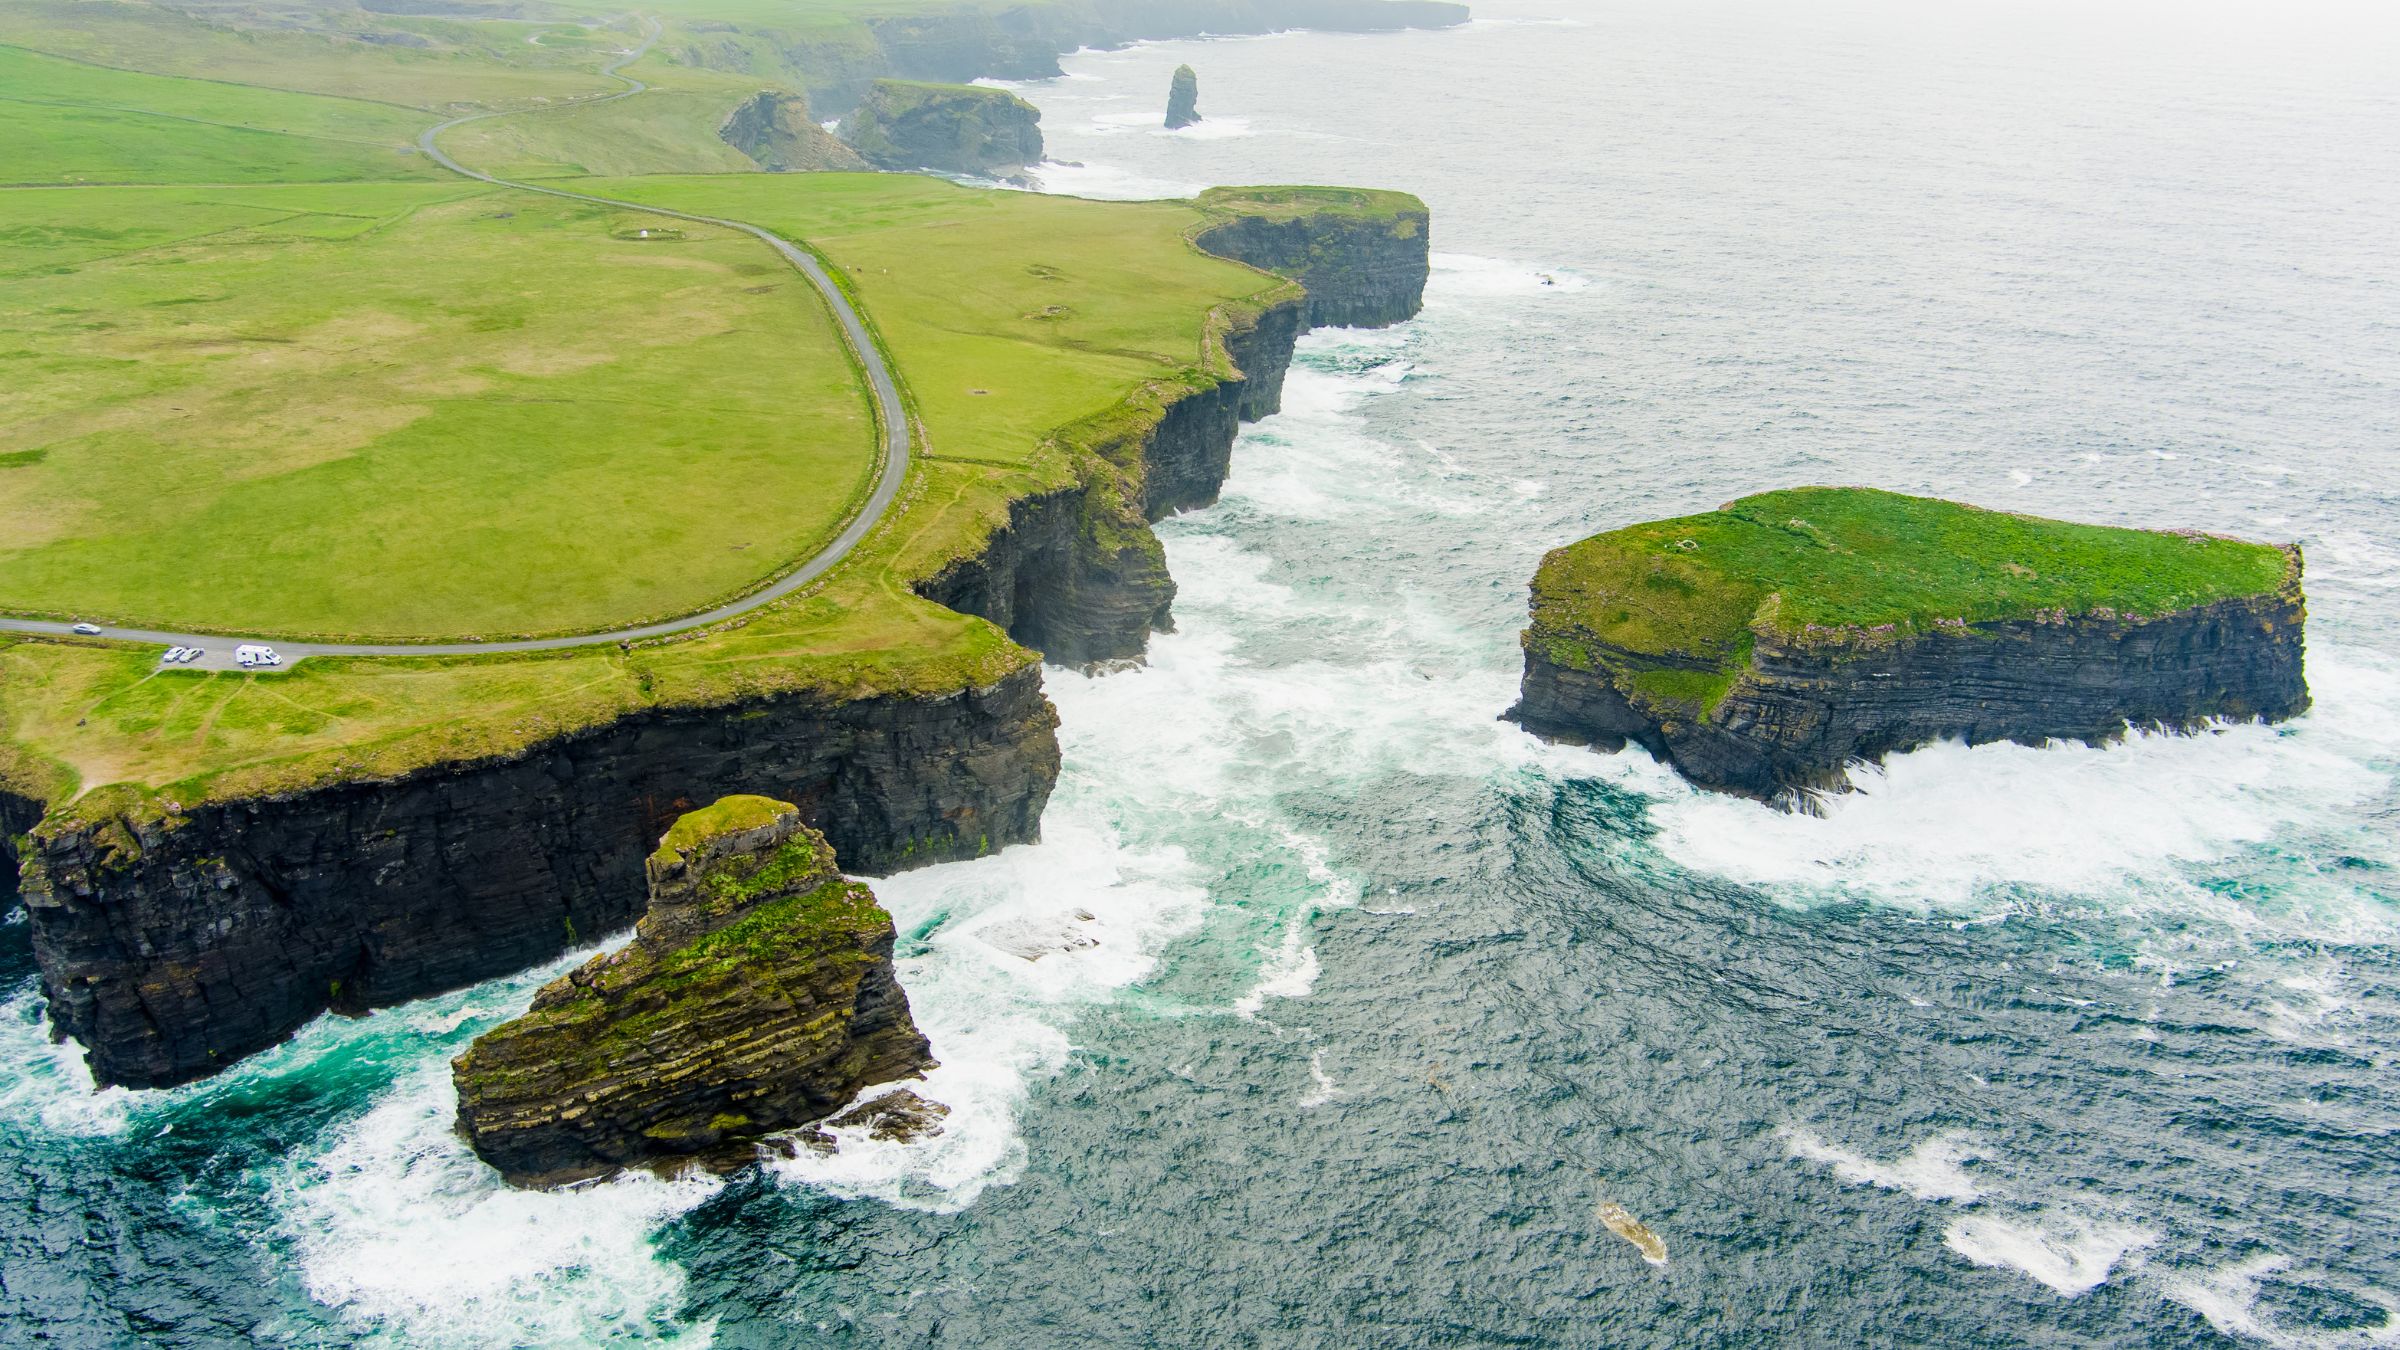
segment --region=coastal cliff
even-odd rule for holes
[[[934,699],[876,698],[833,704],[792,697],[743,706],[659,710],[495,762],[446,765],[394,781],[349,783],[283,798],[208,805],[160,817],[45,824],[35,829],[22,883],[55,1030],[83,1043],[100,1082],[156,1088],[204,1076],[283,1040],[322,1011],[364,1012],[513,972],[626,926],[642,911],[644,861],[665,826],[694,804],[753,790],[796,803],[858,870],[870,874],[969,857],[1034,838],[1057,772],[1056,718],[1030,665],[992,686]]]
[[[632,941],[543,987],[525,1014],[482,1035],[453,1065],[460,1133],[514,1185],[557,1186],[643,1165],[691,1159],[736,1166],[753,1156],[749,1140],[827,1117],[868,1086],[918,1074],[933,1064],[893,970],[894,924],[866,886],[842,878],[832,849],[790,803],[737,795],[681,817],[645,862],[650,900]]]
[[[772,172],[857,171],[869,167],[854,150],[813,122],[805,97],[773,90],[764,90],[737,106],[719,128],[718,137]]]
[[[1198,200],[1204,206],[1224,209],[1227,216],[1195,239],[1206,251],[1297,279],[1308,292],[1307,326],[1384,326],[1416,314],[1431,270],[1426,216],[1420,203],[1397,195],[1310,188],[1213,189]]]
[[[924,170],[999,179],[1012,178],[1044,157],[1038,108],[1003,90],[978,86],[933,84],[888,79],[878,80],[841,124],[840,135],[857,154],[876,167],[895,171]]]
[[[2218,719],[2280,721],[2306,710],[2300,552],[2205,536],[2070,525],[1883,493],[1807,488],[1743,499],[1717,513],[1619,530],[1551,553],[1535,583],[1520,702],[1507,715],[1540,736],[1616,749],[1639,743],[1701,787],[1789,804],[1848,787],[1847,766],[1947,739],[1984,742],[2108,741],[2130,728],[2188,730]]]
[[[1020,500],[983,550],[938,572],[917,589],[928,599],[990,620],[1055,664],[1082,665],[1138,658],[1153,632],[1171,629],[1174,588],[1151,523],[1217,501],[1240,425],[1280,411],[1284,381],[1298,337],[1317,322],[1386,327],[1420,311],[1426,275],[1429,217],[1422,203],[1400,194],[1328,189],[1219,189],[1199,199],[1213,219],[1192,237],[1196,248],[1297,279],[1305,291],[1225,319],[1219,338],[1229,375],[1161,386],[1066,433],[1079,445],[1077,483]],[[1268,236],[1287,251],[1251,248],[1250,212],[1272,212]]]
[[[1137,42],[1215,36],[1257,35],[1303,28],[1347,32],[1379,32],[1456,26],[1469,21],[1468,6],[1434,0],[1055,0],[1047,4],[988,9],[963,5],[953,9],[868,19],[871,49],[863,52],[840,44],[800,43],[790,53],[820,108],[844,110],[863,96],[874,78],[887,77],[961,83],[983,78],[1026,81],[1060,75],[1059,56],[1085,48],[1113,49]]]
[[[101,1083],[162,1087],[205,1076],[283,1040],[323,1011],[366,1012],[519,970],[633,922],[643,907],[643,861],[665,824],[692,806],[738,792],[792,801],[855,871],[871,875],[974,856],[1033,839],[1058,770],[1056,721],[1030,654],[1004,673],[955,690],[840,698],[795,694],[651,707],[501,754],[181,806],[159,795],[90,796],[34,825],[33,799],[8,816],[26,835],[22,886],[56,1032],[81,1042]],[[916,583],[920,595],[990,622],[1059,663],[1135,658],[1170,618],[1173,589],[1151,521],[1216,499],[1240,422],[1273,413],[1309,304],[1295,288],[1210,322],[1211,369],[1156,380],[1122,405],[1056,433],[1071,452],[1069,482],[1016,500],[987,538]],[[1415,312],[1418,297],[1390,284],[1421,264],[1426,218],[1412,198],[1328,192],[1324,228],[1353,250],[1396,252],[1391,262],[1360,256],[1316,274],[1338,310],[1394,322]],[[1233,193],[1210,202],[1204,246],[1245,204]],[[1308,214],[1302,197],[1280,188],[1263,208],[1293,220]],[[1374,279],[1368,296],[1339,290],[1353,278]],[[1362,230],[1353,217],[1370,207],[1383,224]]]

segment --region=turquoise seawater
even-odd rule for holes
[[[1178,43],[1070,58],[1068,78],[1019,88],[1045,110],[1050,190],[1141,196],[1219,182],[1364,182],[1416,190],[1435,210],[1436,277],[1419,321],[1307,338],[1284,414],[1245,433],[1223,503],[1165,525],[1180,622],[1140,671],[1049,674],[1068,763],[1040,845],[877,883],[903,930],[902,977],[943,1066],[924,1090],[954,1108],[943,1135],[684,1186],[639,1179],[560,1196],[505,1192],[450,1135],[446,1058],[526,1002],[547,971],[309,1032],[215,1081],[163,1094],[98,1093],[43,1032],[20,919],[0,947],[0,1342],[61,1345],[1366,1346],[2368,1346],[2400,1343],[2400,222],[2400,19],[2385,8],[2195,4],[1506,2],[1459,32]],[[1525,583],[1543,550],[1595,530],[1796,482],[1865,483],[2085,519],[2301,539],[2310,559],[2312,714],[2294,723],[2094,748],[1938,747],[1904,757],[1816,817],[1693,793],[1645,758],[1545,747],[1508,726]],[[1172,68],[1192,63],[1208,122],[1175,136],[1156,127]],[[1660,1235],[1663,1266],[1610,1230],[1611,1205]]]

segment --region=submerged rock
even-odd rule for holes
[[[1953,737],[1970,743],[2110,740],[2130,727],[2188,730],[2215,719],[2280,721],[2306,710],[2300,551],[2212,536],[2071,524],[1862,489],[1808,488],[1744,498],[1715,512],[1615,530],[1550,553],[1535,580],[1520,703],[1507,715],[1538,735],[1613,749],[1638,742],[1701,787],[1797,805],[1810,792],[1848,788],[1847,766]]]
[[[525,1016],[487,1032],[453,1063],[461,1133],[515,1185],[552,1186],[679,1159],[736,1165],[751,1156],[748,1141],[826,1117],[870,1085],[910,1076],[932,1065],[892,969],[895,927],[868,889],[839,875],[831,847],[787,803],[740,795],[680,818],[648,862],[650,904],[630,945],[589,962],[542,989]]]
[[[1202,118],[1197,106],[1198,90],[1196,73],[1189,64],[1179,66],[1173,75],[1165,125],[1169,130],[1178,130],[1200,122]]]
[[[897,171],[922,170],[1001,179],[1013,178],[1044,158],[1039,109],[1004,90],[978,86],[936,84],[887,79],[877,81],[841,125],[841,136],[875,167]]]

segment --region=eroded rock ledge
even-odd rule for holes
[[[896,171],[923,170],[996,179],[1013,179],[1044,158],[1039,109],[1004,90],[983,86],[934,84],[888,79],[877,81],[840,125],[841,136],[855,152],[876,167]]]
[[[2207,536],[2072,525],[1863,490],[1806,489],[1742,499],[1713,514],[1626,528],[1551,553],[1535,582],[1520,701],[1507,715],[1540,736],[1612,749],[1639,743],[1701,787],[1797,806],[1813,793],[1848,789],[1848,766],[1950,738],[1968,742],[2110,741],[2130,728],[2189,730],[2213,721],[2283,720],[2306,710],[2300,551]]]
[[[543,987],[526,1014],[483,1035],[453,1065],[460,1133],[514,1185],[553,1186],[606,1175],[630,1167],[692,1161],[729,1168],[751,1160],[750,1141],[828,1117],[866,1087],[921,1073],[933,1063],[893,972],[894,925],[867,887],[841,877],[831,848],[790,803],[736,795],[680,818],[646,861],[649,901],[632,942]]]

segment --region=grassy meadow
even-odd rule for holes
[[[22,190],[0,194],[0,231],[66,242],[69,260],[10,253],[0,309],[0,497],[0,605],[14,612],[92,618],[118,625],[248,629],[268,634],[405,638],[582,631],[692,611],[737,593],[820,547],[871,483],[877,461],[871,412],[822,300],[755,240],[730,232],[498,189],[469,189],[454,180],[421,186]],[[104,252],[73,220],[140,220],[145,231]]]

